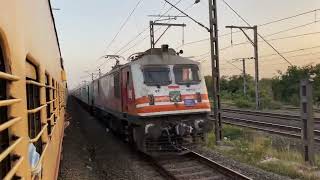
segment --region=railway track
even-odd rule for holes
[[[226,112],[235,113],[249,115],[260,116],[274,118],[286,120],[297,121],[301,121],[300,116],[288,114],[273,113],[267,112],[256,111],[246,110],[239,109],[223,108],[223,110],[221,111]],[[320,124],[320,118],[318,117],[314,117],[314,119],[315,123]]]
[[[226,124],[234,125],[248,128],[266,132],[274,134],[282,135],[284,136],[296,138],[301,138],[301,128],[287,125],[282,125],[280,124],[263,122],[254,120],[239,118],[227,116],[222,116],[223,120],[223,123]],[[317,136],[313,139],[317,142],[320,142],[320,131],[318,130],[314,130],[315,136]]]
[[[301,129],[297,123],[301,121],[299,116],[295,115],[274,113],[257,111],[245,110],[225,108],[224,107],[222,115],[223,123],[226,124],[234,125],[248,128],[266,132],[273,134],[276,134],[289,137],[297,138],[301,138]],[[315,135],[314,139],[316,142],[320,142],[320,130],[314,129],[314,135]],[[320,117],[314,117],[315,124],[320,124]],[[236,114],[245,115],[245,117],[237,117]],[[281,120],[283,124],[275,123],[280,121]],[[273,122],[270,122],[270,119],[273,119]]]
[[[143,154],[144,158],[151,163],[154,168],[166,179],[177,180],[230,180],[228,179],[237,180],[249,180],[252,179],[228,168],[193,151],[189,151],[182,155],[169,155],[165,157],[161,156],[161,158],[153,157]]]

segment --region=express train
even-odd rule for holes
[[[211,124],[207,117],[211,109],[204,78],[201,74],[199,62],[193,61],[187,58],[182,57],[167,45],[164,45],[160,48],[154,48],[150,49],[145,52],[136,54],[127,59],[131,61],[123,65],[116,64],[111,71],[97,79],[78,88],[73,91],[73,95],[89,107],[93,111],[95,115],[105,120],[111,130],[127,138],[129,142],[135,145],[139,150],[144,152],[179,151],[186,147],[202,140],[206,132],[211,131]]]
[[[49,0],[32,1],[23,1],[7,0],[5,1],[0,1],[0,179],[6,180],[17,179],[32,180],[30,179],[45,180],[53,180],[58,178],[61,151],[64,132],[64,127],[67,85],[59,43],[53,15]]]

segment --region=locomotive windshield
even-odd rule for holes
[[[199,75],[199,70],[198,66],[194,65],[175,65],[173,71],[174,69],[175,80],[177,84],[196,84],[200,82]]]
[[[144,67],[143,71],[144,81],[145,84],[151,86],[162,86],[171,84],[171,81],[169,76],[170,70],[168,67],[166,67],[158,66],[160,67],[154,66],[150,67]]]

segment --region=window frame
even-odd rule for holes
[[[200,70],[199,66],[195,64],[178,64],[173,66],[173,72],[175,80],[175,83],[179,85],[191,85],[200,84],[201,81]],[[184,68],[190,68],[192,71],[194,67],[195,68],[197,72],[196,74],[198,79],[197,80],[187,81],[178,81],[176,76],[177,70],[177,69],[181,69]]]
[[[41,107],[41,88],[39,85],[31,84],[26,84],[27,107],[28,110],[33,109],[40,107]],[[39,112],[28,114],[28,135],[30,139],[34,138],[41,132],[43,125],[41,117],[41,111],[37,111]],[[40,83],[40,78],[39,69],[40,68],[26,58],[26,63],[28,63],[34,67],[36,72],[36,79],[33,79],[29,77],[26,77],[26,80],[31,80]],[[44,143],[41,138],[36,142],[34,142],[36,149],[39,154],[42,154]]]
[[[170,67],[167,65],[147,65],[142,67],[143,81],[145,85],[150,86],[166,86],[172,84],[172,80]],[[164,82],[147,82],[146,79],[146,70],[151,69],[158,69],[156,68],[167,70],[162,72],[167,72],[168,77],[168,81]],[[152,72],[156,72],[158,71],[154,71]],[[160,70],[159,72],[161,72]]]

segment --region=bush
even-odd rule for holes
[[[263,97],[262,96],[260,102],[261,104],[261,108],[264,109],[280,109],[281,107],[281,103],[273,100],[273,99],[267,96]]]
[[[244,132],[243,129],[238,127],[225,125],[224,127],[223,125],[223,133],[224,137],[226,137],[231,140],[237,139],[244,136]]]
[[[253,108],[254,106],[254,104],[247,99],[245,98],[238,98],[234,100],[235,105],[239,108]]]

